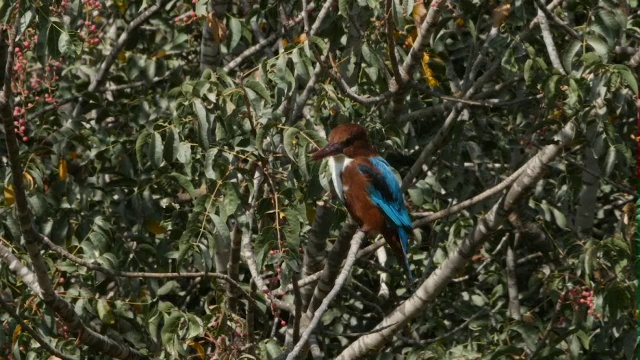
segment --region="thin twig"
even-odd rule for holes
[[[515,182],[519,176],[523,174],[529,163],[526,163],[504,180],[495,186],[475,196],[450,207],[429,215],[421,219],[414,221],[413,224],[414,228],[419,228],[439,219],[455,214],[467,208],[498,194]]]
[[[327,310],[331,302],[338,293],[344,284],[355,262],[357,253],[361,243],[366,234],[359,230],[352,239],[350,249],[341,272],[336,281],[334,286],[327,296],[324,299],[321,304],[314,313],[313,317],[297,343],[285,359],[290,360],[296,359],[301,350],[305,346],[308,339],[317,326],[322,316]]]
[[[393,0],[385,0],[385,19],[386,33],[387,49],[391,67],[393,72],[395,81],[397,86],[402,86],[405,82],[401,74],[399,65],[398,60],[396,54],[396,48],[394,36],[395,26],[393,19],[393,13],[392,8],[393,4]]]
[[[282,309],[292,312],[294,311],[293,306],[277,299],[272,296],[268,287],[260,275],[258,269],[257,262],[251,241],[257,200],[259,195],[259,190],[264,177],[264,173],[262,167],[257,167],[254,176],[253,188],[254,190],[250,200],[249,209],[247,213],[247,220],[248,228],[243,231],[242,241],[243,255],[251,273],[252,279],[256,284],[259,291],[269,295],[265,296],[268,303],[272,303]]]
[[[573,29],[560,19],[548,9],[541,0],[535,0],[538,7],[544,14],[547,18],[551,20],[562,28],[566,32],[575,39],[580,40],[579,34]],[[543,19],[537,19],[540,21]]]
[[[72,254],[62,247],[54,243],[45,236],[42,236],[42,240],[52,251],[75,263],[83,266],[94,271],[99,271],[109,276],[116,277],[141,278],[153,278],[166,279],[187,278],[210,277],[225,281],[231,285],[237,290],[249,301],[255,305],[255,300],[243,289],[241,285],[226,274],[207,272],[154,273],[146,272],[135,272],[114,270],[106,268],[76,256]]]
[[[457,122],[461,110],[461,106],[456,106],[450,113],[443,125],[424,148],[419,156],[403,179],[401,189],[405,192],[413,182],[415,178],[422,169],[423,166],[428,164],[432,161],[431,157],[435,152],[443,143],[446,138]]]

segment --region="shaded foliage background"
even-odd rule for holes
[[[3,60],[8,56],[7,40],[16,35],[16,65],[3,81],[15,89],[6,103],[19,132],[21,165],[34,227],[52,243],[40,243],[54,289],[90,328],[154,358],[240,358],[275,358],[286,349],[295,318],[294,279],[307,278],[315,256],[317,272],[348,217],[342,205],[331,195],[327,167],[309,161],[308,151],[324,144],[327,131],[340,122],[354,121],[366,126],[374,143],[404,179],[407,203],[416,221],[491,189],[532,157],[566,124],[574,121],[579,132],[519,207],[440,296],[374,355],[378,358],[436,358],[637,357],[635,190],[632,180],[637,107],[640,24],[637,2],[595,1],[512,2],[456,1],[237,1],[222,2],[64,1],[4,2],[0,9]],[[400,268],[390,258],[390,295],[379,295],[381,267],[372,255],[360,258],[347,284],[322,319],[312,354],[334,358],[411,294]],[[0,351],[6,358],[40,358],[49,353],[18,321],[20,317],[64,355],[93,356],[91,347],[75,345],[78,336],[3,259],[0,276],[4,312],[0,313]],[[411,245],[411,265],[417,277],[428,277],[463,240],[496,199],[484,199],[454,215],[419,224]],[[0,242],[27,266],[31,261],[17,214],[7,151],[3,150]],[[251,245],[260,279],[247,266],[246,244]],[[306,307],[314,287],[300,290]],[[3,140],[15,132],[5,125]]]

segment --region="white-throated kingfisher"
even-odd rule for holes
[[[377,151],[369,142],[366,130],[358,124],[349,123],[339,125],[330,132],[328,139],[329,143],[323,148],[313,153],[313,159],[318,160],[328,157],[334,187],[340,199],[344,201],[350,214],[366,233],[380,233],[391,247],[397,258],[404,263],[410,282],[413,278],[407,256],[409,234],[412,230],[412,224],[404,201],[399,182],[386,160],[379,156]]]

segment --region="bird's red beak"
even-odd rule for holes
[[[342,152],[343,148],[342,144],[338,143],[330,143],[326,145],[326,146],[319,150],[312,153],[312,159],[316,161],[322,159],[326,157],[331,156],[338,154]]]

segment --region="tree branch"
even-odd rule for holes
[[[543,8],[547,9],[541,2],[540,0],[535,0],[538,5],[538,18],[540,27],[542,34],[543,39],[546,46],[549,57],[551,62],[554,67],[563,74],[566,74],[559,57],[548,22],[547,17],[542,9]]]
[[[575,124],[569,122],[557,136],[557,143],[547,146],[537,154],[525,172],[514,184],[506,195],[497,202],[490,211],[479,220],[477,225],[465,240],[460,244],[455,252],[451,253],[444,263],[427,278],[410,298],[401,304],[379,324],[375,328],[389,327],[382,331],[363,336],[348,346],[336,359],[355,359],[363,356],[374,349],[378,349],[414,317],[424,312],[424,308],[440,294],[446,286],[467,263],[476,251],[487,239],[492,231],[496,229],[504,222],[506,214],[513,210],[517,202],[523,200],[528,191],[542,176],[546,165],[559,155],[563,147],[568,144],[575,134],[576,128]]]
[[[301,350],[305,346],[308,339],[317,326],[322,316],[328,308],[330,303],[340,290],[344,284],[355,262],[357,253],[361,243],[366,235],[364,232],[360,231],[355,234],[350,243],[350,248],[344,265],[332,289],[315,312],[311,321],[301,336],[300,339],[291,352],[287,355],[287,360],[291,360],[296,359]]]

